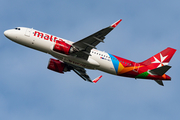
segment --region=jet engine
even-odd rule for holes
[[[58,73],[63,73],[71,70],[66,64],[58,60],[52,59],[52,57],[49,61],[49,63],[47,68],[53,71],[60,72]]]
[[[72,46],[68,44],[63,41],[56,41],[56,42],[53,49],[54,51],[68,55],[74,51]]]

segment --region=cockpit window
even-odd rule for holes
[[[15,28],[15,30],[20,30],[20,28]]]

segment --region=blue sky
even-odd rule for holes
[[[47,0],[42,1],[36,0],[27,1],[21,0],[2,0],[0,6],[0,14],[1,18],[0,25],[0,52],[1,58],[0,67],[0,119],[15,120],[41,120],[58,119],[67,120],[71,119],[88,120],[96,119],[113,120],[119,119],[126,120],[132,119],[145,120],[159,120],[180,119],[180,98],[179,93],[180,89],[179,70],[179,60],[180,18],[180,10],[179,6],[180,2],[177,0],[153,0],[149,1],[137,0],[113,0],[109,1],[99,0],[93,0],[89,1],[79,0],[74,1],[70,0],[53,1]],[[2,33],[6,30],[20,26],[34,28],[75,42],[101,29],[110,25],[121,18],[124,20],[106,37],[105,42],[98,45],[97,48],[116,55],[138,62],[142,61],[150,57],[168,47],[172,47],[178,49],[170,63],[173,67],[166,73],[172,77],[172,82],[164,82],[166,86],[162,87],[153,81],[143,80],[138,80],[115,76],[98,71],[87,70],[92,79],[100,75],[104,75],[97,84],[92,84],[85,82],[77,75],[73,72],[68,72],[63,75],[49,70],[46,67],[51,56],[14,43],[6,38]]]

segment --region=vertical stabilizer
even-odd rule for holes
[[[168,65],[169,62],[176,51],[177,50],[169,47],[164,50],[160,52],[148,59],[140,63],[141,64],[148,66],[152,69],[153,69],[166,65]]]

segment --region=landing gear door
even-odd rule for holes
[[[25,36],[30,37],[30,36],[32,29],[27,28],[25,32]]]

